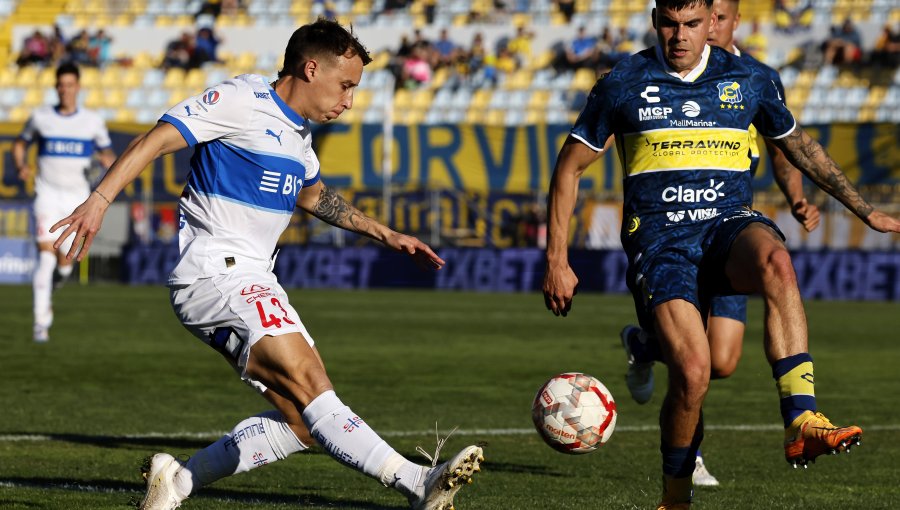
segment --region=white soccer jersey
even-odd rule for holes
[[[281,234],[288,225],[301,187],[316,183],[319,178],[319,162],[312,148],[309,123],[288,107],[269,85],[265,77],[256,75],[241,75],[211,88],[174,106],[159,120],[172,124],[195,150],[187,183],[180,200],[179,246],[180,258],[168,281],[169,285],[187,285],[200,278],[218,274],[235,264],[247,264],[266,269]]]
[[[38,170],[35,180],[35,191],[37,196],[86,196],[91,190],[86,174],[95,150],[102,150],[111,147],[111,140],[104,121],[99,115],[92,111],[80,108],[74,113],[66,115],[59,113],[55,107],[46,106],[36,109],[26,123],[19,137],[28,143],[38,142]]]

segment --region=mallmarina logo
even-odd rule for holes
[[[718,123],[714,121],[697,120],[690,119],[673,119],[669,121],[670,127],[715,127]]]

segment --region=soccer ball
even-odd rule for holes
[[[538,433],[547,444],[558,451],[569,454],[582,454],[592,452],[604,444],[610,437],[614,430],[617,416],[616,405],[610,391],[597,379],[584,373],[570,372],[554,376],[542,386],[535,397],[532,408],[532,418]]]

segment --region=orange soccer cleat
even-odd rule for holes
[[[859,445],[861,441],[862,430],[859,426],[836,427],[821,413],[810,411],[806,411],[795,419],[793,423],[785,430],[785,439],[784,444],[786,460],[796,468],[799,464],[806,468],[809,461],[814,461],[816,457],[825,454],[836,454],[843,451],[849,452],[853,444]]]

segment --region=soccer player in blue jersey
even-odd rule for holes
[[[109,168],[115,158],[110,139],[104,120],[95,112],[79,107],[80,71],[73,63],[59,65],[56,72],[57,106],[42,106],[33,112],[12,147],[12,156],[19,178],[23,181],[34,176],[35,196],[33,211],[38,252],[38,260],[33,275],[33,341],[47,343],[53,319],[52,296],[54,281],[59,285],[67,279],[73,270],[73,262],[65,258],[64,253],[70,249],[71,240],[56,249],[52,245],[59,237],[48,230],[53,222],[85,200],[91,192],[88,171],[95,155],[104,168]],[[37,175],[27,161],[27,148],[30,143],[38,143]]]
[[[557,316],[569,314],[578,280],[567,260],[568,229],[582,172],[597,159],[607,138],[614,134],[625,177],[622,240],[629,262],[627,278],[641,326],[656,333],[669,369],[668,390],[660,412],[663,491],[659,509],[689,508],[696,454],[703,435],[701,409],[709,384],[712,356],[704,322],[709,297],[719,294],[761,294],[765,304],[765,352],[773,369],[785,430],[784,453],[789,464],[803,464],[828,451],[844,451],[863,435],[858,426],[837,427],[816,410],[812,359],[808,351],[806,320],[793,267],[782,236],[774,222],[751,209],[750,124],[782,150],[792,164],[876,231],[899,232],[900,221],[876,210],[862,198],[821,146],[800,128],[785,105],[781,92],[762,67],[706,43],[713,17],[712,0],[657,0],[652,17],[660,44],[623,60],[597,83],[559,154],[550,186],[547,261],[543,290],[547,307]]]
[[[710,302],[706,328],[710,346],[712,379],[728,378],[735,370],[741,355],[746,319],[747,299],[745,295],[712,296]],[[620,332],[629,365],[626,374],[626,383],[633,399],[640,404],[650,401],[654,387],[653,363],[662,360],[658,342],[650,332],[645,332],[639,326],[628,325]],[[764,139],[767,151],[772,160],[775,180],[787,199],[793,216],[808,231],[814,230],[820,222],[820,214],[817,207],[806,200],[803,190],[801,173],[793,167],[778,147],[770,140]],[[734,42],[734,34],[740,23],[739,0],[714,0],[712,7],[716,22],[711,24],[707,43],[724,49],[742,58],[753,59],[751,55],[741,52]],[[699,449],[693,479],[695,486],[717,486],[719,481],[708,471]],[[757,131],[751,126],[751,172],[754,173],[760,157],[755,152]],[[757,62],[767,70],[783,95],[784,90],[777,72],[765,65]]]
[[[88,199],[67,217],[55,224],[53,230],[66,226],[57,245],[71,235],[85,240],[80,252],[74,246],[66,255],[83,257],[116,195],[156,157],[190,146],[194,147],[190,174],[180,200],[179,260],[169,278],[170,298],[178,318],[186,328],[224,356],[246,382],[260,392],[276,409],[242,420],[227,435],[183,461],[163,452],[151,457],[144,469],[148,489],[139,507],[143,510],[171,510],[200,488],[226,476],[244,472],[307,449],[315,439],[332,458],[402,493],[414,509],[441,510],[452,508],[454,495],[479,469],[483,451],[477,446],[467,446],[449,461],[435,467],[414,464],[396,452],[336,395],[313,340],[272,271],[275,245],[296,206],[333,225],[369,237],[409,255],[425,267],[438,269],[445,263],[424,242],[392,230],[356,209],[323,182],[311,139],[310,121],[328,122],[350,108],[365,65],[371,60],[361,42],[337,23],[323,19],[295,30],[286,48],[283,68],[274,83],[259,75],[240,75],[172,107],[154,128],[131,143]]]

